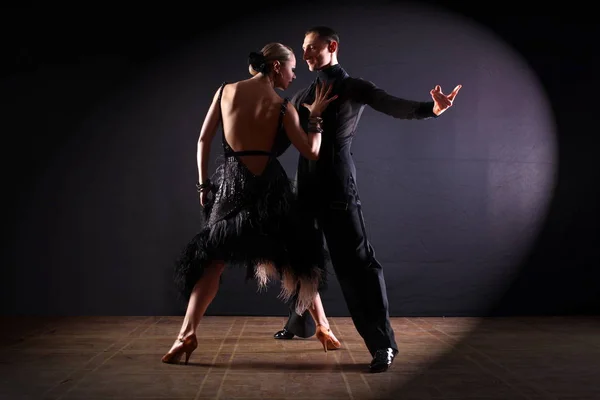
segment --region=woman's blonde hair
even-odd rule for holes
[[[289,60],[293,53],[292,48],[277,42],[273,42],[264,46],[259,53],[255,52],[250,53],[249,58],[249,73],[253,76],[261,72],[267,75],[271,70],[273,62],[278,61],[282,63]]]

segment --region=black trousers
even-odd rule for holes
[[[363,339],[372,356],[376,350],[390,347],[398,351],[393,331],[390,325],[386,287],[382,266],[377,260],[373,248],[368,240],[360,200],[354,179],[350,176],[344,197],[345,201],[327,201],[317,214],[317,224],[322,229],[329,250],[334,271],[341,287],[345,301],[356,329]],[[285,328],[299,337],[310,337],[316,332],[315,322],[308,311],[301,316],[293,312],[293,301],[290,305],[289,316]]]

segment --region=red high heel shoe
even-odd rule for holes
[[[196,336],[194,334],[186,338],[178,338],[178,343],[171,348],[168,353],[163,356],[161,360],[165,363],[172,364],[179,364],[182,356],[185,352],[185,360],[184,364],[187,365],[192,352],[197,348],[198,344]]]
[[[316,338],[322,343],[325,353],[329,350],[336,350],[340,348],[341,344],[337,338],[333,334],[330,329],[328,329],[321,325],[318,325],[316,331]]]

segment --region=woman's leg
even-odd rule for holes
[[[220,282],[220,278],[225,266],[224,262],[213,262],[205,268],[202,276],[195,285],[191,293],[186,312],[178,337],[183,338],[195,334],[198,324],[204,315],[208,307],[215,297],[218,291]]]
[[[316,337],[322,344],[325,351],[339,349],[342,345],[331,331],[329,323],[325,314],[324,308],[319,294],[317,293],[313,302],[313,305],[308,309],[316,323]]]
[[[315,322],[317,326],[323,326],[327,329],[330,328],[319,293],[317,293],[313,302],[313,305],[308,309]]]
[[[191,353],[197,348],[196,330],[199,323],[210,304],[216,296],[220,283],[220,277],[225,267],[225,263],[215,261],[208,265],[205,269],[202,276],[195,285],[190,296],[185,316],[178,336],[169,352],[163,356],[162,361],[166,363],[178,363],[182,355],[186,353],[186,365]]]

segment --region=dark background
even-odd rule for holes
[[[469,6],[430,1],[417,4],[398,2],[344,2],[346,9],[320,2],[267,5],[217,5],[214,11],[173,8],[125,10],[109,3],[80,7],[4,8],[2,30],[2,158],[5,239],[2,254],[2,314],[63,315],[171,315],[184,311],[172,290],[168,269],[183,244],[196,232],[199,207],[195,191],[197,135],[212,95],[221,82],[247,78],[246,54],[273,40],[292,45],[298,58],[297,81],[281,95],[290,97],[313,78],[300,58],[304,30],[314,24],[330,25],[341,33],[340,63],[351,75],[365,77],[396,96],[428,101],[430,88],[439,83],[447,94],[457,84],[464,84],[453,108],[436,121],[399,121],[366,107],[353,148],[367,225],[377,256],[385,267],[391,315],[596,314],[600,305],[597,215],[599,202],[596,112],[598,56],[594,48],[599,29],[586,16],[557,9],[557,16],[502,16],[514,8],[504,5]],[[257,293],[254,283],[244,284],[242,271],[229,271],[209,314],[286,315],[286,308],[276,299],[277,284],[267,293]],[[323,296],[329,316],[348,315],[334,277],[332,286]],[[281,159],[292,176],[297,152],[292,148]]]

